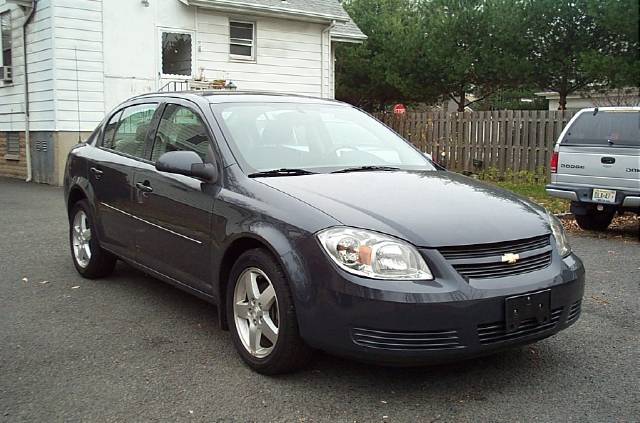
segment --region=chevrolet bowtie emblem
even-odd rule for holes
[[[519,259],[520,258],[518,254],[508,253],[506,254],[504,254],[501,259],[503,261],[501,262],[506,262],[510,264],[512,264],[516,263]]]

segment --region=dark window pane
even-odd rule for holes
[[[11,21],[10,12],[7,12],[0,14],[0,43],[2,47],[2,64],[5,66],[12,66],[12,56],[11,52],[12,48],[12,38]]]
[[[198,115],[188,108],[171,104],[166,107],[161,120],[154,143],[151,160],[155,162],[163,154],[170,151],[194,151],[205,161],[209,150],[209,138],[203,122]]]
[[[121,112],[119,112],[114,115],[105,127],[104,132],[102,145],[103,147],[113,149],[113,140],[116,128],[119,122],[119,117],[120,119]]]
[[[580,144],[609,145],[608,140],[614,145],[623,145],[640,146],[640,112],[615,112],[601,111],[595,115],[592,113],[585,113],[579,116],[569,129],[563,141],[564,144]]]
[[[236,38],[248,40],[253,40],[253,24],[230,22],[230,38]]]
[[[252,47],[248,46],[234,44],[230,44],[230,53],[234,55],[238,55],[250,57],[252,56]]]
[[[144,152],[145,139],[157,105],[143,104],[129,107],[123,111],[114,136],[112,149],[136,157],[143,158]]]
[[[169,75],[180,75],[191,76],[192,72],[192,40],[189,34],[170,33],[162,32],[162,73]]]

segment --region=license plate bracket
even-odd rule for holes
[[[513,332],[518,330],[523,322],[533,319],[539,324],[543,324],[550,321],[550,306],[551,300],[550,289],[538,292],[509,297],[505,301],[505,328],[506,332]]]
[[[600,189],[593,189],[592,194],[592,201],[596,202],[605,203],[615,203],[616,199],[616,190]]]

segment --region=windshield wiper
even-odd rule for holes
[[[360,166],[356,167],[353,167],[337,170],[330,173],[346,173],[352,172],[375,171],[396,171],[401,169],[397,167],[387,166]]]
[[[247,175],[251,178],[262,177],[292,176],[305,175],[315,174],[317,173],[308,170],[296,168],[282,168],[278,169],[275,169],[257,172]]]

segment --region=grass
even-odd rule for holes
[[[511,191],[528,198],[544,207],[552,213],[565,213],[569,211],[569,201],[551,197],[546,194],[544,184],[526,182],[522,183],[501,181],[486,181],[492,184]]]

